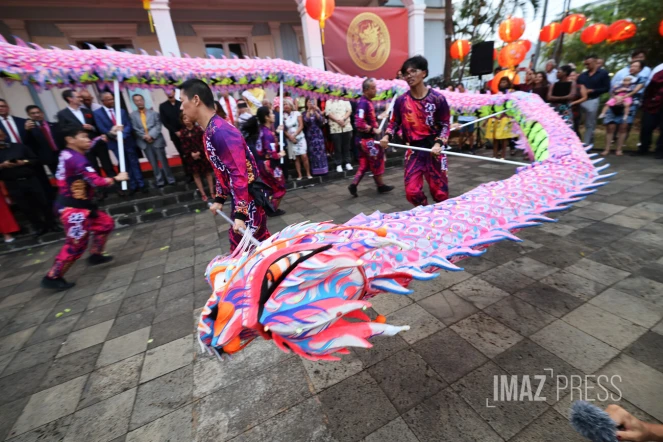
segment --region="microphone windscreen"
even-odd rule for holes
[[[585,401],[575,401],[571,408],[570,421],[574,429],[583,436],[593,442],[618,442],[616,435],[617,425],[604,410]]]

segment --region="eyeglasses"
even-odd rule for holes
[[[423,71],[420,69],[411,69],[413,70],[409,70],[404,73],[404,77],[408,77],[413,76]]]

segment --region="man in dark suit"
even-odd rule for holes
[[[129,175],[129,188],[133,194],[139,189],[145,194],[148,190],[143,180],[132,132],[132,128],[128,113],[123,109],[121,109],[121,119],[122,125],[118,125],[116,120],[114,95],[109,92],[102,92],[101,97],[102,107],[93,112],[99,132],[106,135],[108,139],[107,143],[108,147],[119,161],[119,150],[117,137],[122,136],[124,141],[125,169]]]
[[[66,108],[59,111],[57,114],[59,129],[62,134],[66,133],[72,128],[81,127],[88,132],[89,139],[92,139],[99,135],[93,115],[92,111],[82,106],[82,101],[77,91],[67,89],[62,94],[62,98],[68,104]],[[111,161],[106,143],[99,141],[87,152],[86,156],[94,168],[99,172],[99,168],[97,158],[101,163],[101,167],[107,176],[112,178],[116,175]]]
[[[26,133],[25,128],[26,119],[21,118],[10,115],[10,108],[6,100],[0,98],[0,117],[1,129],[3,129],[8,138],[8,142],[22,144],[25,142]]]
[[[57,125],[49,122],[45,120],[42,110],[37,105],[30,105],[26,107],[26,112],[29,117],[25,124],[26,135],[25,144],[32,150],[43,165],[47,166],[53,176],[55,176],[58,163],[59,148],[58,143],[59,133]]]
[[[181,102],[175,99],[175,90],[166,92],[168,100],[159,105],[159,113],[162,124],[168,130],[170,138],[179,154],[181,158],[183,157],[180,136],[182,125],[180,117],[181,110]],[[192,182],[192,176],[187,172],[187,178]]]

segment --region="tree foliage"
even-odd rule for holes
[[[589,47],[580,41],[580,32],[565,36],[563,44],[562,63],[574,63],[581,70],[582,62],[585,56],[592,54],[604,59],[606,68],[610,72],[615,72],[625,65],[634,49],[644,49],[647,53],[647,65],[653,67],[663,62],[663,37],[659,33],[659,25],[663,17],[663,0],[608,0],[572,9],[571,13],[584,13],[588,19],[588,25],[596,23],[603,23],[609,25],[619,19],[630,19],[639,27],[634,38],[620,42],[610,43],[606,42]],[[543,53],[546,57],[539,60],[550,58],[554,50],[555,40],[544,47]],[[561,20],[561,16],[556,19]]]

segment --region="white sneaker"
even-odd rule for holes
[[[345,167],[347,168],[345,169],[349,171],[353,170],[353,168],[351,164],[349,163],[347,163]]]
[[[343,171],[343,169],[341,165],[339,165],[336,167],[336,171],[339,173],[342,173]]]

